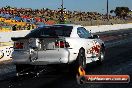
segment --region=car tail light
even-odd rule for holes
[[[65,48],[66,46],[66,48],[70,47],[69,43],[64,41],[57,41],[56,43],[55,41],[55,46],[59,48]]]
[[[64,48],[65,47],[65,43],[62,41],[60,41],[60,48]]]
[[[21,43],[18,43],[18,42],[14,44],[14,48],[17,49],[23,49],[23,45],[25,44]]]

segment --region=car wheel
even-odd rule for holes
[[[100,60],[97,60],[97,64],[100,65],[102,65],[104,60],[105,52],[106,51],[102,48],[100,51],[100,53],[98,59]]]
[[[80,65],[84,70],[86,67],[86,63],[85,50],[84,49],[80,49],[80,50],[77,57],[76,61],[75,61],[69,65],[70,67],[69,66],[70,75],[75,76],[76,76],[77,72],[78,74],[78,69]]]
[[[84,49],[80,49],[77,59],[77,65],[78,67],[81,66],[84,70],[86,67],[86,63],[85,50]]]

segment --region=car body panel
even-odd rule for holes
[[[47,37],[41,38],[30,38],[21,40],[13,41],[16,42],[24,42],[24,46],[25,46],[23,50],[19,49],[14,49],[13,53],[12,54],[13,62],[16,64],[24,64],[40,65],[57,64],[67,63],[67,64],[71,63],[76,60],[77,57],[80,49],[83,48],[85,50],[86,62],[86,63],[90,63],[98,60],[98,55],[100,51],[102,44],[104,44],[105,43],[101,40],[97,38],[92,38],[92,34],[90,34],[91,36],[91,38],[80,38],[80,37],[77,31],[78,31],[78,28],[82,28],[84,26],[76,25],[68,25],[62,24],[64,25],[56,25],[59,26],[72,26],[73,28],[69,37],[59,36],[55,38],[49,37],[48,39]],[[71,46],[67,47],[61,48],[60,47],[56,47],[55,44],[58,41],[66,41]]]

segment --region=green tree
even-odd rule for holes
[[[110,13],[114,13],[114,10],[111,10]]]
[[[114,12],[116,15],[117,16],[122,17],[120,18],[125,18],[128,14],[130,10],[129,9],[128,7],[116,7],[116,10],[115,8]],[[112,12],[112,11],[111,10],[111,12]]]

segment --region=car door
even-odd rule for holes
[[[96,57],[99,53],[100,48],[100,44],[96,41],[97,40],[93,38],[91,33],[88,31],[83,27],[79,27],[77,30],[77,32],[78,36],[86,42],[85,46],[84,44],[86,54],[85,52],[86,55],[86,58]]]
[[[83,45],[82,47],[86,48],[85,49],[85,51],[89,50],[92,46],[92,43],[94,39],[92,37],[91,33],[88,31],[83,27],[78,27],[77,29],[77,33],[80,38],[83,42],[82,41]],[[85,43],[85,44],[84,45],[84,43]]]

